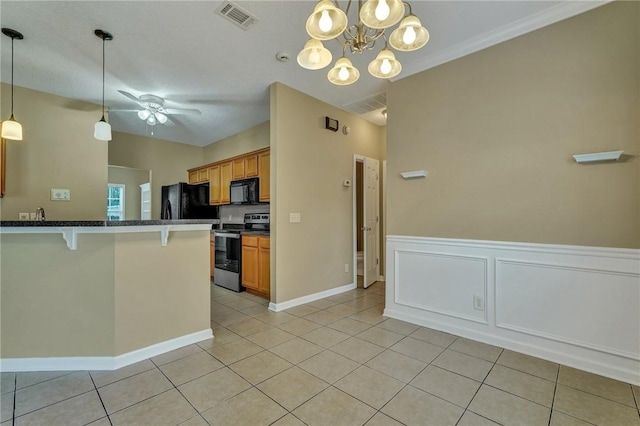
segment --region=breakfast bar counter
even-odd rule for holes
[[[115,369],[213,336],[210,326],[209,234],[214,220],[145,221],[0,221],[0,370],[15,371],[98,369]]]

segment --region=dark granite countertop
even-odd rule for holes
[[[179,220],[126,220],[122,221],[90,220],[81,220],[61,221],[57,220],[37,221],[27,220],[29,221],[0,221],[0,227],[107,227],[130,226],[174,225],[205,224],[217,224],[220,219],[183,219]]]
[[[261,230],[259,231],[243,231],[242,230],[241,235],[249,235],[266,236],[270,236],[270,232],[268,231]]]

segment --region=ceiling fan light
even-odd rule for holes
[[[392,51],[386,48],[381,50],[375,59],[371,61],[368,67],[369,73],[375,77],[383,79],[391,78],[396,76],[401,72],[402,68],[400,62],[396,60]]]
[[[389,44],[395,49],[399,51],[411,51],[416,50],[426,45],[430,37],[429,33],[426,28],[422,26],[420,21],[417,16],[411,14],[404,18],[398,27],[391,34],[389,40]]]
[[[13,114],[9,119],[2,122],[2,126],[1,137],[5,139],[14,140],[23,140],[22,131],[22,125],[14,119]]]
[[[156,111],[155,116],[157,120],[160,124],[164,124],[167,122],[168,118],[165,114],[158,112],[157,113]]]
[[[146,121],[147,124],[152,126],[156,125],[158,121],[157,120],[154,114],[150,114],[147,120]]]
[[[313,38],[319,40],[329,40],[334,38],[341,34],[346,29],[348,22],[347,15],[330,0],[320,0],[315,7],[313,12],[307,20],[306,25],[307,33]]]
[[[330,51],[324,47],[321,41],[312,38],[306,42],[304,47],[297,57],[298,64],[304,68],[312,70],[317,70],[325,67],[331,63],[332,59],[332,55]]]
[[[94,130],[94,138],[98,140],[106,141],[110,141],[112,139],[111,128],[110,124],[105,120],[104,115],[99,121],[95,123]]]
[[[145,120],[151,115],[150,111],[145,109],[146,110],[139,110],[137,114],[140,119],[144,121]]]
[[[343,56],[336,62],[333,68],[329,71],[327,76],[330,82],[337,85],[349,85],[355,82],[359,79],[360,74],[358,70],[353,66],[351,61],[347,58]]]
[[[367,0],[361,8],[359,14],[360,19],[364,25],[370,28],[377,29],[385,29],[394,25],[400,21],[404,15],[405,11],[405,6],[402,0]]]

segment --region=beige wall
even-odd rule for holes
[[[388,234],[636,248],[640,247],[640,63],[640,4],[636,2],[617,2],[391,84],[388,91]],[[571,155],[624,149],[626,158],[616,163],[577,165]],[[426,168],[430,175],[425,179],[403,181],[399,172]]]
[[[170,232],[167,246],[161,247],[160,232],[109,234],[82,234],[78,235],[78,250],[70,250],[61,234],[0,234],[1,283],[0,296],[0,358],[17,358],[88,356],[115,356],[210,328],[209,230]]]
[[[141,192],[140,185],[150,181],[150,171],[146,170],[117,166],[108,166],[108,183],[113,184],[120,184],[125,185],[125,220],[137,220],[141,219]]]
[[[115,165],[150,170],[152,181],[152,219],[159,219],[161,210],[161,186],[173,184],[179,182],[188,182],[188,175],[187,170],[203,164],[203,148],[201,147],[183,144],[152,138],[117,132],[113,132],[113,139],[109,144],[108,150],[109,165]]]
[[[166,248],[161,246],[158,233],[116,234],[115,269],[115,354],[120,355],[137,349],[210,328],[210,270],[209,245],[210,235],[208,231],[171,232]]]
[[[204,164],[219,161],[270,146],[270,123],[267,121],[258,125],[206,146],[203,149]]]
[[[272,247],[272,301],[278,303],[352,283],[353,279],[353,188],[343,187],[344,179],[353,179],[353,154],[379,159],[384,151],[380,128],[357,117],[279,83],[274,83],[271,87],[271,184],[272,240],[276,240]],[[352,127],[349,136],[323,129],[325,115],[338,119],[340,124]],[[289,212],[301,212],[301,223],[289,223]],[[350,273],[344,273],[344,264],[350,264]]]
[[[114,234],[90,235],[78,235],[78,251],[69,250],[61,234],[1,234],[0,239],[1,279],[0,298],[1,337],[0,358],[75,356],[114,356]]]
[[[35,212],[37,206],[42,206],[46,212],[47,219],[82,220],[104,220],[106,216],[107,143],[93,138],[94,123],[100,118],[99,108],[94,105],[15,86],[15,117],[23,125],[23,141],[7,140],[6,145],[6,192],[0,203],[2,220],[17,220],[20,212]],[[2,119],[10,114],[10,85],[1,83]],[[50,201],[50,192],[52,188],[70,189],[71,201]]]

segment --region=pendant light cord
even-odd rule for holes
[[[11,119],[13,119],[14,103],[14,37],[11,37],[12,41],[11,58]]]
[[[105,40],[103,37],[103,59],[102,88],[102,119],[104,122],[104,115],[105,109],[104,105],[105,89]]]

